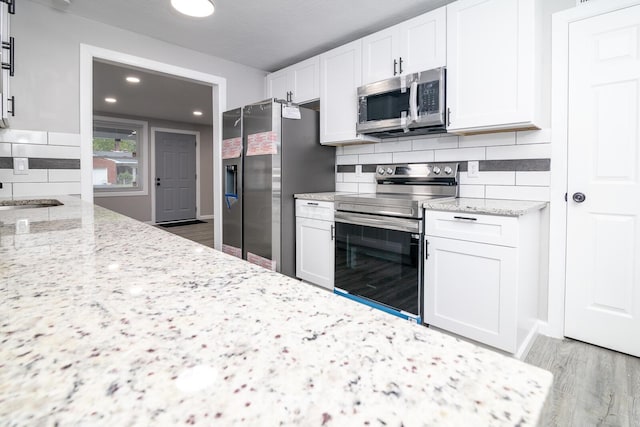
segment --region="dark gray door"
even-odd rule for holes
[[[156,175],[153,180],[156,192],[156,222],[166,222],[192,219],[196,219],[196,135],[155,131],[155,152]]]

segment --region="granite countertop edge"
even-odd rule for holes
[[[524,215],[531,212],[543,209],[548,205],[548,202],[542,201],[510,200],[494,199],[466,198],[458,198],[441,201],[436,200],[425,202],[422,207],[427,210],[482,214],[516,217]]]

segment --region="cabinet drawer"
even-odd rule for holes
[[[301,199],[296,199],[296,217],[300,217],[314,219],[329,221],[334,221],[334,203],[332,202],[307,200]]]
[[[426,210],[425,215],[425,227],[427,235],[506,246],[515,247],[518,245],[518,219],[515,217],[510,217],[453,212],[447,212]]]

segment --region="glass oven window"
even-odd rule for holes
[[[336,222],[335,286],[348,292],[386,305],[398,310],[419,315],[419,295],[420,248],[419,235],[410,233]]]
[[[367,96],[367,120],[372,121],[401,118],[403,110],[408,116],[409,112],[409,97],[410,93],[408,89],[404,94],[399,91],[395,91],[386,93]]]

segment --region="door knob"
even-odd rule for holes
[[[586,199],[586,195],[580,192],[577,192],[572,195],[572,198],[575,202],[580,203],[584,202]]]

